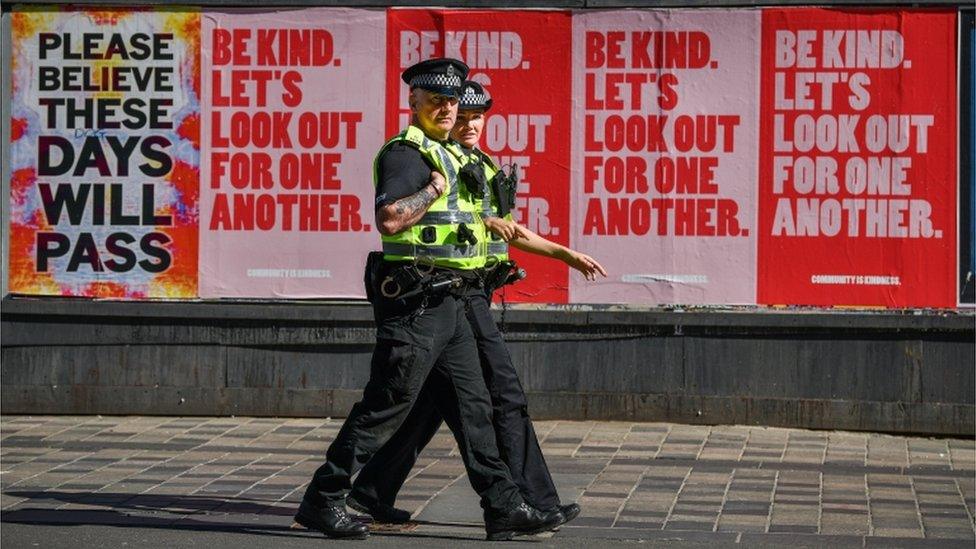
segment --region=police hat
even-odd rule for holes
[[[473,81],[465,81],[462,85],[459,103],[459,110],[489,110],[492,105],[492,100],[481,85],[477,82]]]
[[[458,96],[460,92],[461,86],[469,71],[468,66],[459,60],[448,58],[436,58],[423,61],[409,67],[402,73],[401,79],[409,85],[411,89],[418,87],[425,90],[443,95]]]

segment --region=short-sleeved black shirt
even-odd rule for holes
[[[380,157],[377,166],[377,182],[374,208],[378,209],[417,192],[429,183],[433,168],[416,147],[400,142],[392,144]]]

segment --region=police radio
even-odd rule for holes
[[[492,179],[490,183],[493,191],[498,198],[498,217],[505,218],[514,207],[519,178],[518,173],[518,164],[512,164],[507,173],[503,168],[498,171]]]
[[[463,166],[459,172],[459,178],[471,195],[476,198],[484,198],[484,195],[487,183],[482,166],[480,162],[469,162]]]

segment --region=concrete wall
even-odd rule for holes
[[[976,352],[973,316],[950,314],[799,312],[691,312],[594,309],[579,306],[547,309],[510,309],[499,315],[529,398],[531,414],[538,418],[599,419],[755,424],[816,428],[973,435]],[[2,413],[342,416],[357,399],[367,379],[374,332],[370,308],[361,303],[132,303],[7,298],[2,303]]]

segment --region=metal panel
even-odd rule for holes
[[[14,332],[4,334],[4,345],[34,344],[46,341],[54,342],[64,335],[44,331],[48,325],[73,325],[80,329],[87,323],[100,333],[111,326],[184,327],[183,334],[137,332],[139,337],[197,337],[201,327],[262,332],[241,341],[249,344],[274,343],[313,343],[329,337],[341,338],[343,343],[361,343],[361,331],[373,327],[372,309],[367,302],[352,302],[120,302],[59,298],[34,299],[5,297],[0,304],[3,319]],[[599,329],[600,338],[675,335],[713,335],[718,333],[803,335],[820,334],[833,336],[851,329],[864,333],[942,333],[963,335],[974,331],[973,315],[941,311],[934,312],[912,311],[845,312],[794,308],[786,311],[751,309],[728,311],[705,309],[645,309],[595,305],[589,306],[570,305],[566,306],[519,306],[494,311],[495,317],[507,330],[510,341],[526,338],[533,341],[565,339],[564,331]],[[206,337],[226,337],[215,332]],[[364,340],[372,344],[372,336]]]
[[[299,389],[336,389],[362,390],[368,379],[371,347],[357,346],[350,347],[325,344],[301,350],[289,349],[231,347],[227,349],[227,386],[234,388],[280,388],[285,387]]]
[[[974,408],[974,327],[972,315],[878,313],[834,314],[819,312],[683,312],[555,307],[496,311],[535,415],[541,418],[616,419],[702,423],[745,423],[820,428],[970,434]],[[9,299],[2,302],[2,413],[242,414],[315,416],[344,415],[360,395],[368,376],[374,333],[368,304],[140,303]]]
[[[920,354],[918,342],[851,339],[838,335],[837,339],[754,339],[732,338],[710,339],[702,338],[686,339],[686,357],[689,380],[686,390],[689,394],[750,396],[750,397],[897,401],[909,398],[906,379],[911,379],[914,365],[906,352],[906,346]]]
[[[156,346],[104,345],[95,344],[87,346],[4,347],[2,372],[3,382],[14,385],[69,386],[157,387],[163,386],[184,387],[223,387],[225,383],[226,348],[218,346]]]
[[[668,338],[615,339],[609,338],[595,341],[568,341],[540,343],[516,342],[509,345],[514,363],[527,390],[560,392],[565,391],[606,392],[627,392],[650,393],[681,392],[683,383],[682,372],[683,367],[681,342]],[[573,334],[565,334],[568,339]]]
[[[974,385],[973,372],[976,367],[976,362],[973,358],[974,340],[967,341],[939,341],[935,340],[922,342],[917,395],[916,402],[936,402],[959,403],[971,406],[976,404],[976,389]]]

